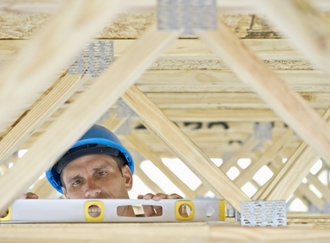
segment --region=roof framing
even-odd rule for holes
[[[3,163],[27,140],[28,136],[46,123],[48,132],[41,131],[36,140],[28,141],[29,152],[0,177],[0,195],[8,195],[0,203],[0,211],[5,209],[17,196],[24,191],[55,161],[58,156],[94,122],[116,105],[116,101],[121,97],[137,114],[150,133],[157,136],[174,155],[182,159],[204,181],[200,191],[210,188],[218,195],[222,196],[238,209],[240,201],[259,198],[268,199],[286,199],[298,188],[297,194],[305,195],[321,209],[326,201],[314,197],[305,185],[300,185],[300,180],[308,175],[310,168],[317,158],[321,157],[329,163],[330,159],[329,145],[330,139],[328,121],[320,116],[329,106],[327,77],[321,72],[305,65],[300,71],[272,70],[273,66],[264,61],[277,61],[279,56],[286,61],[302,61],[302,54],[290,46],[286,40],[242,40],[220,19],[217,31],[196,32],[199,39],[177,39],[181,32],[159,32],[153,25],[136,40],[115,40],[115,61],[102,76],[94,80],[85,80],[80,77],[67,75],[58,79],[59,74],[63,73],[70,58],[119,13],[140,7],[131,3],[125,7],[118,1],[100,1],[102,8],[89,1],[71,1],[66,8],[45,25],[38,35],[32,40],[0,41],[0,59],[8,61],[3,67],[0,76],[0,130],[2,134],[0,155]],[[257,140],[247,132],[243,133],[244,143],[220,168],[216,168],[205,151],[192,139],[196,133],[190,131],[187,136],[173,121],[219,121],[219,117],[224,121],[284,121],[305,141],[296,149],[290,149],[293,154],[285,165],[280,166],[276,157],[288,144],[292,146],[293,132],[288,130],[272,142],[271,146],[264,145],[258,152],[254,150]],[[247,197],[239,188],[252,177],[255,171],[271,161],[278,174],[259,190],[254,198]],[[295,10],[288,13],[282,12],[283,17],[297,16],[298,21],[302,13],[307,13],[319,26],[323,41],[328,42],[326,24],[318,11],[319,6],[329,7],[327,1],[316,1],[315,9],[304,1],[305,9],[293,4],[298,1],[287,1]],[[136,136],[128,135],[123,139],[160,167],[189,196],[197,195],[182,184],[179,179],[163,166],[157,153],[149,153]],[[315,42],[319,39],[311,39],[308,44],[300,48],[314,64],[328,73],[329,67],[320,65],[327,57],[327,47]],[[236,163],[238,157],[252,152],[256,158],[252,166],[241,173],[240,177],[232,182],[224,173]],[[250,4],[239,0],[235,6],[225,0],[219,8],[251,11]],[[182,66],[180,71],[174,70],[175,65],[165,67],[168,60],[173,63],[181,63],[196,58],[198,65]],[[123,121],[112,115],[104,124],[116,130]],[[276,1],[262,1],[262,11],[276,17],[280,13],[265,7]],[[212,60],[217,70],[202,70],[193,68]],[[307,33],[307,25],[302,31],[291,31],[296,42]],[[296,26],[293,21],[292,26],[278,24],[286,33]],[[140,9],[151,9],[150,1],[144,1]],[[56,117],[52,115],[60,106],[64,109]],[[146,181],[150,180],[137,169],[137,174]],[[12,5],[7,9],[21,9],[21,5]],[[182,96],[186,106],[179,102],[178,94]],[[317,185],[325,194],[328,188]],[[158,190],[158,186],[149,181],[149,185]],[[213,108],[210,99],[218,102]],[[200,132],[197,137],[202,141],[203,137]],[[40,97],[48,88],[50,92]],[[253,108],[253,114],[245,108]],[[296,180],[288,184],[293,176]],[[202,105],[197,104],[204,98]],[[114,10],[109,15],[108,9]],[[32,171],[27,176],[25,171]],[[11,56],[19,50],[16,56]],[[69,96],[73,102],[68,102]]]

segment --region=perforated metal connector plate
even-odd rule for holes
[[[160,30],[182,30],[185,35],[193,35],[194,30],[217,30],[217,15],[216,0],[158,0],[157,10],[158,28]]]
[[[283,227],[287,225],[286,210],[286,202],[283,200],[258,200],[256,201],[244,201],[240,203],[241,209],[241,213],[240,218],[242,226],[270,226],[274,227],[283,226]]]
[[[82,50],[69,67],[69,74],[91,74],[92,77],[98,77],[113,61],[114,54],[113,49],[113,41],[97,40],[99,41],[94,41],[84,48]]]

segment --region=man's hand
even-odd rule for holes
[[[151,193],[149,193],[145,195],[138,195],[138,199],[147,199],[147,200],[151,199],[157,201],[158,201],[162,199],[183,199],[182,196],[179,195],[175,193],[173,194],[168,195],[163,193],[158,193],[155,195]],[[145,215],[145,217],[157,216],[161,216],[163,212],[162,207],[157,205],[151,206],[153,205],[144,205],[143,207]]]

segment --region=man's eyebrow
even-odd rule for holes
[[[107,164],[105,165],[101,165],[92,169],[95,172],[97,172],[103,169],[106,169],[112,166]],[[79,174],[71,177],[68,177],[68,183],[70,183],[75,180],[78,179],[85,179],[80,175]]]
[[[97,171],[111,167],[110,165],[101,165],[101,166],[94,168],[93,167],[93,171]]]

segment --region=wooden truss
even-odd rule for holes
[[[217,30],[197,31],[195,38],[183,38],[181,31],[159,31],[154,23],[145,32],[133,40],[121,40],[115,36],[98,35],[106,26],[115,21],[118,15],[138,11],[155,13],[155,5],[147,0],[138,3],[131,1],[93,1],[67,1],[60,10],[52,0],[46,5],[56,13],[31,40],[8,40],[5,35],[0,42],[0,58],[7,61],[0,68],[0,196],[0,211],[4,211],[21,193],[25,192],[90,125],[99,121],[115,132],[126,122],[142,125],[147,129],[120,136],[125,144],[134,152],[150,160],[167,175],[169,179],[191,198],[202,195],[210,190],[218,197],[222,197],[239,211],[240,201],[263,199],[288,200],[293,195],[301,199],[310,201],[321,210],[330,199],[329,185],[325,185],[309,173],[316,160],[322,158],[323,168],[329,170],[330,163],[329,90],[329,35],[328,20],[321,10],[328,11],[330,6],[326,1],[307,2],[291,0],[279,5],[278,1],[270,0],[256,1],[223,1],[218,3],[219,11],[239,11],[243,13],[264,13],[290,39],[241,39],[223,19],[219,18]],[[67,67],[72,59],[91,38],[114,39],[115,61],[100,77],[91,79],[83,75],[72,75],[67,72]],[[238,141],[238,149],[232,150],[228,143],[217,140],[214,134],[207,133],[195,134],[180,127],[180,121],[202,122],[220,122],[224,127],[229,126],[227,134],[232,142]],[[202,185],[195,191],[191,189],[161,162],[161,157],[179,157],[202,180]],[[195,226],[203,231],[199,234],[204,240],[221,239],[242,239],[249,230],[228,226],[222,228],[186,224],[184,230],[191,231]],[[264,186],[257,185],[258,191],[250,198],[240,189],[244,184],[251,181],[254,174],[266,164],[276,173]],[[274,122],[273,139],[257,150],[258,139],[251,131],[253,122]],[[276,70],[266,60],[302,61],[302,52],[314,66],[304,70]],[[264,239],[268,233],[280,240],[286,240],[293,234],[299,238],[301,229],[283,229],[283,234],[273,234],[270,229],[251,229],[252,239]],[[189,58],[193,60],[210,60],[210,67],[198,69],[183,66],[157,69],[157,65],[166,65],[170,59],[172,65]],[[238,158],[253,156],[252,164],[240,171],[240,175],[232,181],[225,172],[236,166]],[[139,116],[135,119],[129,117],[119,117],[114,111],[119,97]],[[5,226],[0,228],[0,238],[14,239],[16,230],[25,233],[26,227],[14,228]],[[34,188],[48,198],[53,194],[44,179],[37,182]],[[136,174],[155,191],[160,191],[159,187],[137,166]],[[322,229],[315,229],[307,238],[329,239],[329,233]],[[319,199],[301,181],[305,178],[324,195]],[[13,159],[18,150],[24,148],[29,150],[21,159],[15,158],[14,166],[8,169],[8,161]],[[229,151],[230,155],[219,168],[212,162],[211,157],[224,157]],[[3,11],[10,9],[21,12],[21,4],[1,5]],[[181,237],[193,237],[178,232],[169,225],[167,229]],[[142,237],[134,226],[128,226],[135,234]],[[292,48],[288,41],[293,40],[297,48]],[[155,226],[154,234],[163,232]],[[230,67],[219,69],[219,64]],[[282,158],[289,158],[283,165]],[[106,235],[120,234],[116,231]],[[46,225],[41,227],[45,230],[49,230]],[[225,127],[218,135],[224,134]],[[69,234],[62,240],[71,238]],[[219,144],[212,144],[213,139]],[[276,127],[280,123],[285,125]]]

